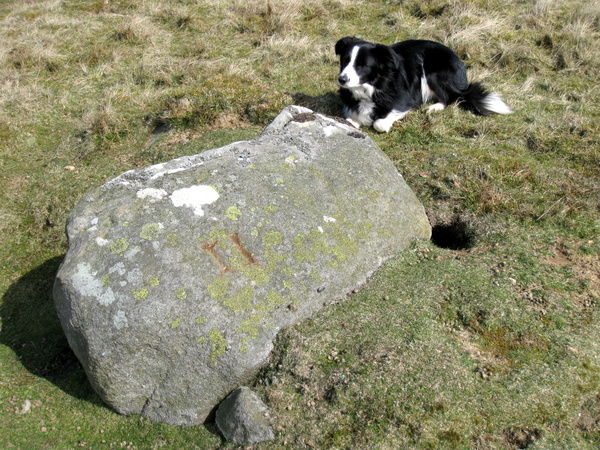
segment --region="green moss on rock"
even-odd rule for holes
[[[147,240],[152,240],[156,239],[159,235],[159,231],[160,227],[157,223],[149,223],[144,225],[143,225],[139,235],[140,238]]]
[[[230,219],[230,220],[237,221],[241,215],[242,213],[240,209],[236,206],[232,206],[227,209],[226,213],[226,217]]]
[[[184,288],[178,288],[176,295],[176,298],[179,300],[183,300],[187,299],[188,294]]]
[[[211,344],[211,351],[210,358],[213,363],[217,361],[222,354],[226,351],[227,347],[227,343],[224,336],[219,329],[215,328],[209,331],[208,338]]]
[[[144,287],[136,291],[135,289],[131,291],[133,295],[136,300],[144,300],[148,297],[149,293],[149,292],[148,288]]]
[[[217,276],[212,283],[207,286],[207,290],[209,294],[213,299],[218,300],[223,300],[227,294],[229,289],[230,281],[227,277],[223,276]]]
[[[112,244],[111,249],[111,253],[116,254],[121,254],[125,252],[128,248],[129,247],[129,243],[127,238],[122,237],[118,239]]]

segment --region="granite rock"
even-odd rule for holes
[[[217,404],[233,390],[255,376],[272,350],[274,339],[281,328],[302,321],[363,283],[382,263],[410,245],[416,239],[430,239],[431,229],[423,207],[389,159],[366,134],[339,120],[296,106],[285,108],[260,137],[122,174],[86,195],[73,210],[67,222],[69,249],[55,281],[54,298],[61,323],[70,345],[83,366],[94,389],[107,404],[121,414],[140,414],[152,420],[181,425],[201,424]]]

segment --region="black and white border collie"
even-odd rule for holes
[[[437,42],[422,40],[408,40],[389,46],[371,43],[352,37],[344,37],[335,44],[335,53],[340,56],[341,69],[338,80],[344,113],[347,120],[357,128],[361,126],[371,126],[379,132],[389,132],[394,122],[402,118],[410,111],[428,102],[435,102],[426,108],[427,112],[442,110],[448,105],[457,102],[460,107],[479,115],[508,114],[512,112],[497,94],[486,91],[480,83],[468,83],[464,65],[458,56],[449,48]]]

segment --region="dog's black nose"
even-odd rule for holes
[[[343,74],[340,74],[338,78],[338,82],[340,85],[344,85],[349,81],[349,77],[347,75]]]

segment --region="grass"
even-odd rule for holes
[[[271,359],[253,386],[270,406],[277,440],[260,448],[597,448],[600,443],[600,356],[599,131],[600,1],[407,0],[403,2],[326,0],[167,2],[163,1],[52,0],[31,2],[0,2],[0,292],[0,445],[4,448],[233,448],[219,437],[212,425],[184,429],[117,415],[101,404],[64,339],[51,297],[53,278],[68,247],[63,228],[67,214],[86,191],[125,171],[256,136],[286,104],[300,104],[328,114],[340,115],[335,83],[338,68],[332,45],[345,34],[387,43],[409,38],[435,39],[452,46],[465,61],[472,80],[482,81],[501,94],[515,112],[511,116],[480,118],[452,107],[436,115],[412,112],[387,135],[371,134],[422,200],[434,227],[434,241],[416,245],[385,265],[364,287],[306,322],[281,333]]]

